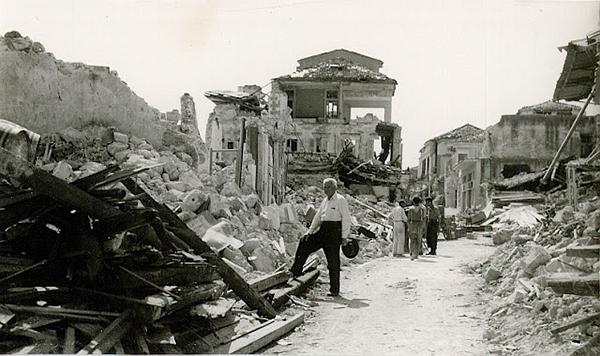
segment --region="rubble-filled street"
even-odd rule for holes
[[[304,1],[300,0],[210,1],[166,0],[76,2],[71,0],[0,2],[0,88],[0,354],[75,354],[492,355],[600,356],[600,35],[597,3],[486,0],[442,1]]]

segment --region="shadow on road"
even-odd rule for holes
[[[334,297],[330,299],[315,299],[316,302],[333,303],[343,305],[349,308],[355,308],[355,309],[367,307],[371,304],[364,301],[370,301],[370,299],[358,298],[348,299],[341,296],[337,296],[339,297]]]

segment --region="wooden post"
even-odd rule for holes
[[[242,117],[239,145],[236,165],[235,176],[235,182],[241,189],[242,185],[242,180],[243,158],[243,154],[246,135],[245,134],[245,125],[246,119]]]
[[[211,175],[212,173],[213,154],[213,149],[211,148],[209,148],[209,153],[208,170],[208,174]]]
[[[546,184],[554,167],[558,161],[567,143],[574,132],[577,125],[579,121],[583,115],[587,107],[594,96],[595,91],[593,87],[584,105],[580,110],[566,136],[562,142],[560,146],[548,168],[541,180],[541,184]]]

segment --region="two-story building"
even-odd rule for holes
[[[450,175],[454,167],[459,163],[468,159],[472,159],[479,158],[484,138],[485,131],[470,124],[466,124],[455,129],[431,139],[425,142],[424,146],[420,150],[419,166],[417,172],[417,179],[427,184],[429,188],[429,193],[438,196],[444,196],[447,206],[451,206],[455,204],[458,193],[451,189],[452,191],[446,189],[446,176]],[[452,186],[455,185],[451,179],[448,183]]]
[[[302,152],[310,152],[339,154],[346,145],[352,143],[356,157],[366,160],[372,159],[377,148],[375,142],[380,141],[381,150],[376,158],[382,162],[401,167],[402,161],[402,150],[401,127],[392,122],[392,99],[398,82],[380,72],[383,61],[362,54],[342,49],[338,49],[298,60],[297,72],[272,79],[272,91],[286,93],[288,106],[291,110],[292,123],[287,142],[287,153]],[[370,110],[383,113],[383,120],[374,114],[355,115],[357,109]]]

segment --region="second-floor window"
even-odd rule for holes
[[[461,154],[463,153],[459,154],[458,155],[458,162],[461,162],[467,159],[468,155],[466,154]]]
[[[339,116],[339,109],[338,105],[339,97],[339,91],[335,90],[327,90],[326,93],[326,99],[325,103],[326,109],[326,117],[329,118],[338,118]]]

